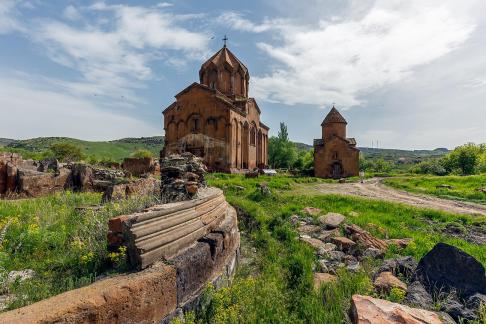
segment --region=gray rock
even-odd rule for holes
[[[367,257],[376,259],[379,258],[383,258],[384,255],[384,251],[383,250],[371,247],[372,248],[367,248],[363,253],[363,257]]]
[[[440,310],[445,312],[451,316],[455,320],[459,322],[462,320],[474,320],[478,319],[477,313],[472,310],[467,308],[457,300],[452,298],[443,302]]]
[[[21,282],[33,278],[36,274],[34,270],[30,269],[23,269],[25,270],[15,271],[10,271],[8,274],[7,279],[7,283],[10,284],[16,282],[16,281]]]
[[[319,216],[319,221],[326,227],[331,229],[339,227],[340,224],[345,220],[345,216],[342,215],[337,213],[329,213],[325,215],[320,217]]]
[[[334,261],[341,261],[344,259],[345,255],[345,253],[341,251],[330,251],[325,255],[327,256],[329,260]]]
[[[482,302],[482,304],[486,305],[486,295],[478,293],[476,293],[468,298],[466,303],[469,308],[475,309],[479,309],[480,306]]]
[[[324,273],[328,273],[329,271],[328,264],[327,260],[320,259],[318,262],[319,262],[320,270],[321,270],[320,272]]]
[[[331,243],[326,243],[318,249],[317,254],[320,256],[327,256],[329,252],[336,250],[336,245]]]
[[[348,263],[346,268],[347,268],[348,271],[356,273],[357,272],[361,269],[361,265],[360,264],[358,261],[354,261],[356,262]]]
[[[401,275],[406,278],[410,279],[414,277],[417,266],[417,262],[410,256],[406,256],[404,257],[400,257],[392,259],[388,259],[384,261],[382,265],[377,272],[378,273],[388,271],[392,272],[396,276]]]
[[[411,305],[416,307],[427,308],[432,308],[433,304],[433,300],[430,294],[426,290],[423,286],[420,281],[415,281],[408,286],[407,294],[405,300],[405,302]]]

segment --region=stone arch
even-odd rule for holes
[[[231,122],[231,148],[232,146],[231,155],[231,163],[233,167],[238,168],[238,161],[239,163],[238,156],[238,144],[239,124],[237,120],[233,119]]]
[[[249,125],[247,121],[245,121],[242,125],[242,138],[241,142],[242,162],[242,168],[246,170],[249,166]]]
[[[177,139],[177,127],[175,122],[174,121],[170,121],[167,126],[167,128],[165,136],[167,137],[168,141],[172,141]]]
[[[186,135],[186,131],[185,122],[181,120],[177,122],[177,139],[180,139]]]
[[[264,163],[263,160],[263,137],[261,129],[259,129],[257,135],[256,145],[257,147],[257,166]]]
[[[203,125],[201,116],[198,114],[194,113],[189,116],[186,122],[187,128],[188,131],[194,133],[199,133],[203,132]]]

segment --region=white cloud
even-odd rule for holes
[[[217,19],[219,23],[223,25],[228,26],[236,30],[250,32],[258,33],[266,31],[270,29],[274,24],[272,21],[267,20],[260,24],[256,24],[249,20],[245,18],[243,14],[236,12],[232,11],[228,11],[220,15]]]
[[[0,34],[4,34],[23,29],[22,25],[20,23],[17,18],[18,14],[16,5],[20,4],[18,0],[0,0]]]
[[[0,130],[0,137],[15,138],[30,138],[40,136],[66,136],[94,140],[106,140],[132,136],[152,136],[160,133],[161,129],[136,119],[118,114],[107,112],[105,108],[89,100],[81,99],[59,91],[42,88],[28,80],[11,77],[7,78],[0,78],[0,106],[3,112],[8,112],[2,114],[2,126]]]
[[[413,73],[414,69],[422,65],[427,64],[453,51],[466,41],[475,28],[475,24],[466,13],[466,9],[458,10],[452,1],[376,1],[366,11],[337,20],[321,21],[316,25],[298,25],[289,23],[272,25],[267,22],[261,25],[246,23],[247,27],[239,27],[249,31],[258,32],[270,28],[278,34],[279,38],[275,46],[267,42],[258,43],[259,48],[275,60],[270,72],[262,76],[254,76],[252,89],[255,96],[268,101],[289,104],[312,104],[321,106],[334,102],[338,103],[342,108],[362,104],[362,96],[385,86],[404,79]]]
[[[64,16],[72,20],[83,20],[82,28],[77,24],[73,25],[50,19],[38,21],[33,37],[41,44],[47,48],[46,54],[54,61],[77,71],[81,74],[82,78],[76,82],[66,82],[64,88],[79,95],[96,95],[118,100],[123,96],[125,102],[139,103],[142,99],[136,96],[134,90],[143,87],[144,82],[154,77],[151,65],[154,61],[162,61],[171,66],[177,61],[170,57],[176,52],[178,66],[182,66],[187,61],[203,55],[207,50],[208,38],[200,31],[190,31],[179,23],[197,17],[188,15],[178,15],[161,11],[160,7],[168,7],[167,5],[146,8],[134,6],[116,5],[108,5],[103,2],[99,2],[87,7],[75,7],[71,5],[65,8]]]
[[[72,5],[69,5],[64,9],[63,14],[63,15],[66,19],[75,21],[76,20],[80,20],[82,17],[80,13],[77,8]]]

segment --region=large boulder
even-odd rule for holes
[[[343,223],[345,219],[346,218],[342,215],[338,213],[329,213],[325,215],[320,217],[319,216],[319,220],[326,228],[333,229],[339,227],[339,225]]]
[[[484,266],[472,256],[453,246],[443,243],[438,243],[435,247],[424,256],[419,262],[417,269],[417,277],[428,290],[430,292],[436,290],[455,291],[462,297],[467,297],[477,293],[486,294],[486,279]]]
[[[369,296],[353,295],[350,312],[352,323],[357,324],[379,324],[435,324],[442,324],[443,322],[436,313],[422,309],[414,308],[380,299],[373,298]]]

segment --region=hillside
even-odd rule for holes
[[[383,159],[386,161],[394,162],[399,160],[412,161],[442,156],[450,152],[447,148],[439,148],[432,150],[412,150],[390,149],[374,148],[362,147],[358,147],[362,154],[368,159]],[[294,143],[298,150],[309,150],[313,148],[312,145],[307,144],[303,143],[296,142]]]
[[[42,152],[48,149],[53,143],[70,143],[81,147],[85,155],[89,157],[94,157],[97,159],[107,159],[119,161],[128,156],[135,151],[139,149],[145,149],[151,151],[155,157],[159,156],[159,152],[163,148],[164,136],[156,136],[154,137],[130,138],[126,138],[110,141],[86,141],[65,137],[42,137],[24,140],[18,140],[0,139],[0,145],[5,150],[10,150],[26,154],[33,153],[33,154]]]

